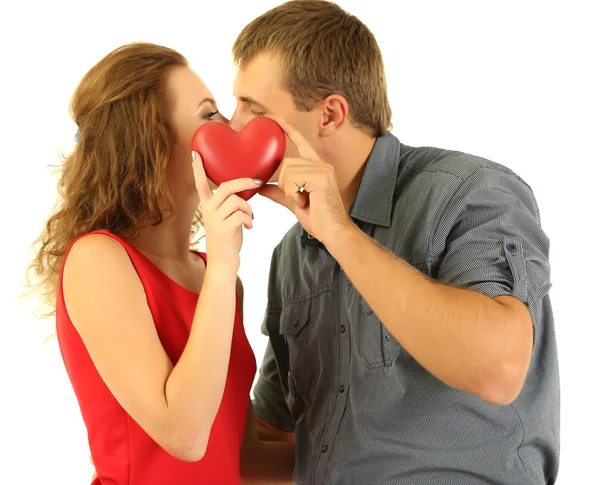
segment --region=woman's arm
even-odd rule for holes
[[[65,264],[63,283],[65,303],[71,319],[82,339],[100,375],[113,395],[126,411],[158,444],[175,457],[188,461],[198,461],[203,457],[213,423],[222,399],[229,364],[236,300],[236,282],[242,236],[242,224],[248,228],[252,226],[250,205],[233,194],[256,185],[250,178],[224,183],[213,196],[206,182],[200,187],[208,246],[212,251],[194,316],[188,341],[177,363],[174,367],[159,340],[143,287],[125,249],[109,236],[91,235],[81,239],[74,244]]]
[[[195,461],[203,457],[212,424],[221,401],[229,359],[235,307],[235,273],[222,272],[216,267],[207,269],[188,342],[180,359],[174,368],[159,340],[144,289],[125,249],[111,237],[102,235],[90,235],[74,243],[65,265],[63,284],[65,302],[71,319],[82,339],[101,377],[117,400],[139,425],[169,453],[182,460]]]

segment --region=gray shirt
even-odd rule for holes
[[[296,431],[296,484],[333,485],[413,485],[550,484],[556,481],[559,453],[559,381],[554,325],[548,292],[550,288],[549,241],[541,228],[538,208],[531,188],[508,168],[472,155],[433,148],[410,148],[390,134],[377,139],[350,214],[355,223],[367,234],[429,277],[495,297],[508,294],[526,303],[533,319],[534,335],[531,364],[520,396],[509,406],[493,406],[474,395],[451,388],[427,372],[388,331],[324,247],[309,238],[297,223],[274,250],[270,271],[267,309],[262,331],[270,337],[255,391],[254,409],[259,416],[277,428]]]

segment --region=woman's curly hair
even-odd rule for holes
[[[71,243],[80,235],[97,230],[104,229],[124,237],[136,236],[142,228],[160,224],[171,209],[173,201],[167,183],[166,173],[170,165],[174,143],[174,135],[170,122],[171,100],[166,88],[166,76],[173,67],[187,66],[187,61],[180,53],[165,47],[148,43],[133,43],[118,48],[108,54],[85,75],[73,95],[70,106],[71,115],[78,127],[78,141],[73,152],[62,160],[58,187],[59,197],[56,208],[35,244],[36,255],[27,272],[30,289],[40,289],[42,300],[50,308],[44,315],[49,316],[55,313],[57,286],[65,252]],[[198,210],[190,236],[191,240],[198,232],[201,222]]]

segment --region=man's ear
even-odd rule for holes
[[[330,136],[340,129],[347,120],[349,114],[348,103],[344,97],[338,94],[333,94],[324,99],[321,104],[321,108],[322,114],[320,122],[319,133],[320,136]]]

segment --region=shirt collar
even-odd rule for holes
[[[390,227],[394,195],[399,170],[401,145],[398,139],[393,134],[389,133],[377,139],[368,161],[355,199],[350,210],[350,216],[355,219],[385,227]]]
[[[394,195],[400,162],[401,143],[393,134],[389,133],[378,138],[369,157],[356,197],[350,209],[350,216],[355,219],[385,227],[390,227]],[[303,228],[301,234],[301,240],[302,246],[315,246],[322,247],[321,242],[308,235]]]

